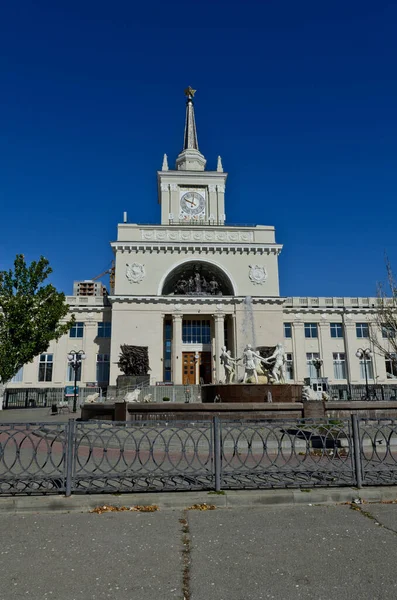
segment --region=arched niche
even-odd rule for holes
[[[230,296],[234,295],[234,290],[233,285],[229,277],[222,268],[212,263],[203,261],[192,260],[181,264],[175,267],[165,278],[162,288],[161,295],[174,295],[178,296],[182,295],[193,296]]]

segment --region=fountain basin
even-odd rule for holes
[[[293,384],[232,384],[208,384],[201,387],[201,397],[203,403],[212,403],[220,401],[222,403],[265,403],[270,402],[280,403],[301,402],[303,385]],[[271,395],[271,401],[269,397],[269,391]]]

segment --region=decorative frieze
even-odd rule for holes
[[[182,229],[148,230],[141,230],[142,239],[148,241],[165,241],[188,242],[194,241],[201,242],[254,242],[254,235],[252,231],[230,231],[186,230]]]

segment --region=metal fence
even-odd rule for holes
[[[329,386],[329,392],[330,400],[355,401],[367,400],[372,401],[392,401],[397,400],[397,381],[395,385],[390,384],[384,385],[368,385],[368,393],[365,385],[360,384],[348,386],[344,384],[334,384]]]
[[[352,414],[351,418],[322,420],[228,421],[214,417],[212,421],[180,422],[79,422],[72,420],[65,424],[0,424],[0,495],[56,493],[85,493],[177,490],[207,490],[328,487],[336,486],[397,485],[397,419],[367,420]]]
[[[38,408],[49,407],[54,403],[58,404],[65,400],[65,387],[60,388],[6,388],[4,392],[3,409],[29,408]],[[100,392],[100,388],[88,387],[79,387],[78,396],[78,405],[83,404],[88,395]]]

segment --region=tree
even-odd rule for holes
[[[374,326],[370,328],[370,339],[376,349],[389,361],[390,368],[387,375],[392,378],[397,377],[397,283],[389,260],[386,257],[386,272],[387,274],[386,283],[379,283],[377,287],[377,303],[376,310],[373,322]]]
[[[63,334],[67,333],[74,322],[73,315],[68,321],[60,323],[68,313],[69,307],[65,302],[65,295],[57,291],[51,284],[42,285],[52,271],[48,260],[43,257],[27,266],[24,255],[20,254],[15,257],[14,270],[0,271],[0,382],[5,383],[11,379],[23,365],[32,361],[34,357],[46,351],[51,341],[59,339]]]

